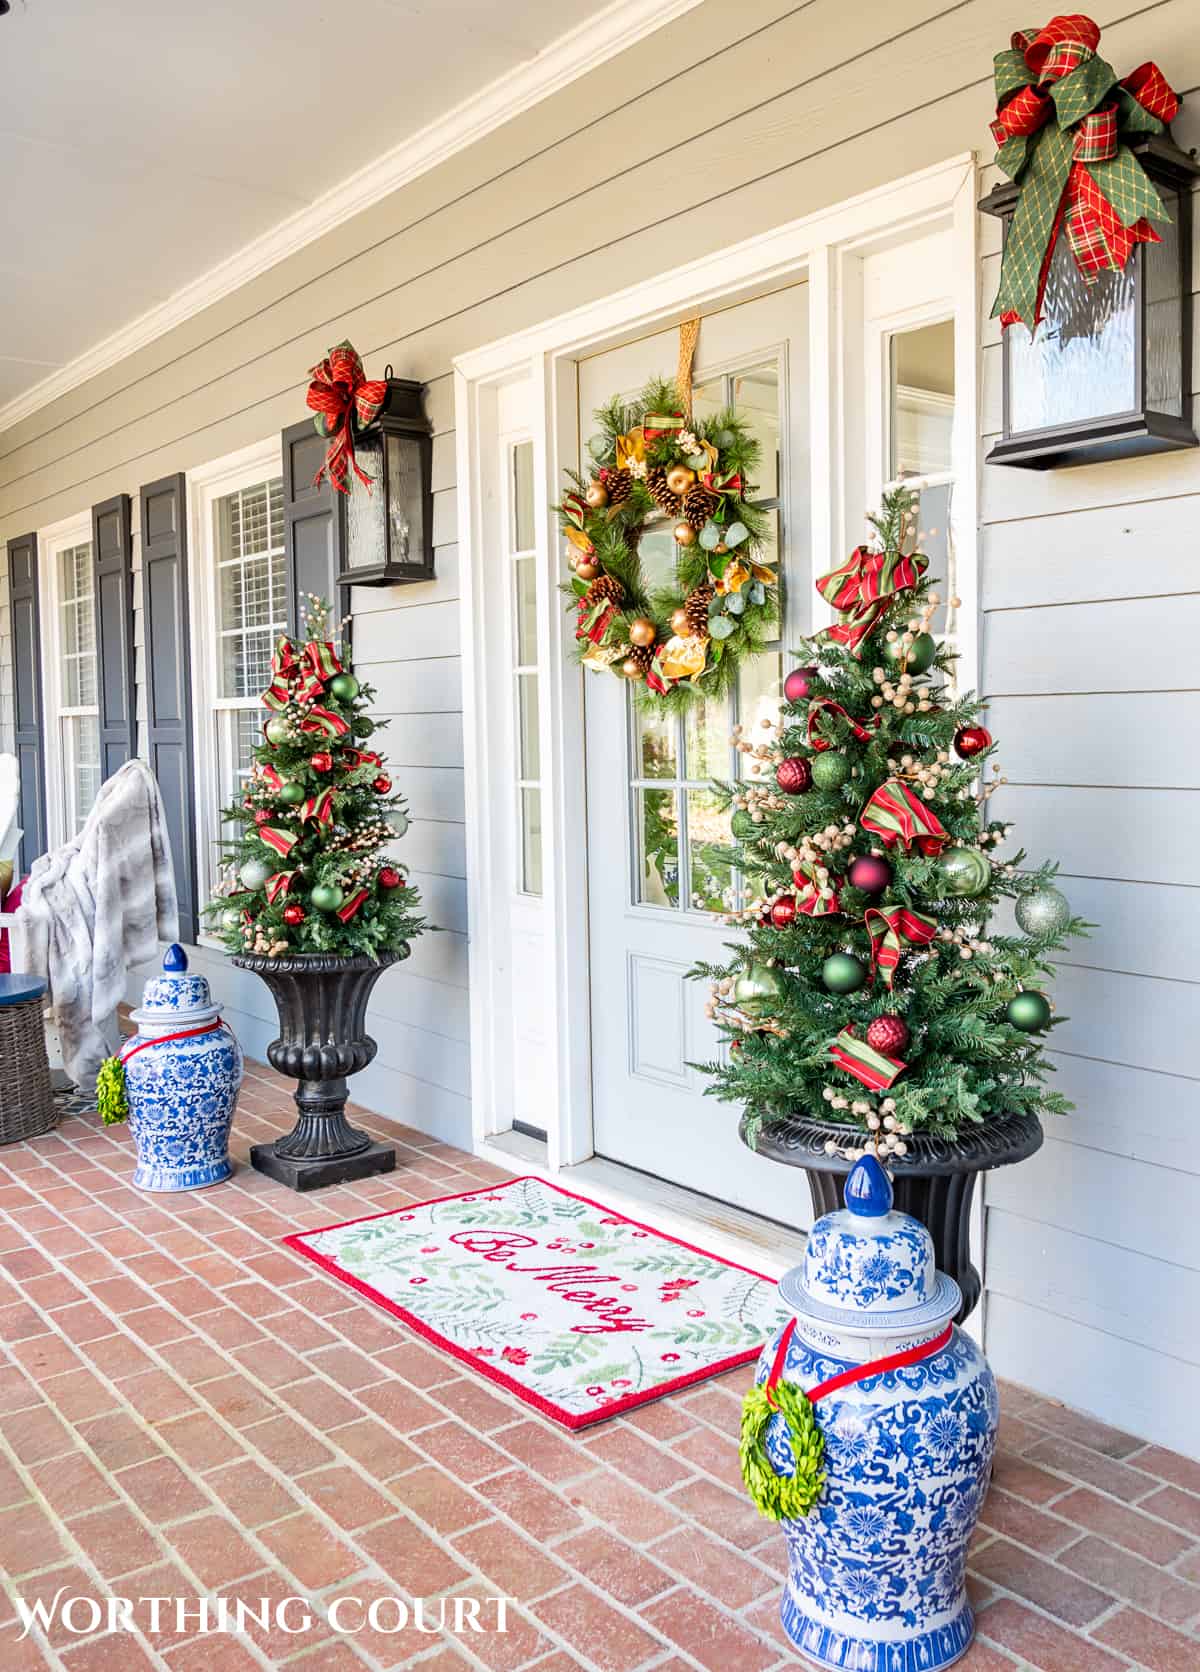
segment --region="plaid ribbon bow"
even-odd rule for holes
[[[316,414],[314,422],[319,434],[330,439],[326,457],[313,482],[319,486],[327,472],[335,489],[348,494],[347,478],[351,467],[360,482],[370,488],[371,480],[357,463],[354,446],[354,427],[365,428],[377,418],[387,397],[387,379],[366,380],[360,355],[347,340],[328,351],[327,357],[310,371],[311,380],[306,397],[307,406]]]
[[[906,944],[922,947],[932,941],[937,929],[936,920],[928,915],[900,905],[889,908],[870,907],[865,911],[864,920],[871,946],[873,972],[881,970],[886,987],[893,988],[895,972]]]
[[[330,678],[344,670],[331,642],[308,641],[303,648],[300,659],[301,678],[297,693],[301,701],[314,700],[322,695],[326,684]]]
[[[832,712],[846,720],[853,735],[860,741],[869,741],[872,733],[879,725],[878,716],[865,723],[856,720],[839,702],[829,698],[817,698],[810,704],[807,721],[807,740],[815,753],[825,752],[832,746],[831,742],[819,734],[822,714]]]
[[[873,793],[860,815],[860,825],[869,832],[878,835],[887,848],[900,843],[908,850],[915,845],[923,855],[937,855],[949,838],[936,816],[903,782],[894,778],[888,780]]]
[[[827,630],[830,638],[845,645],[857,657],[861,655],[861,646],[880,613],[897,593],[915,586],[928,565],[928,559],[920,553],[906,554],[893,550],[877,552],[859,545],[842,564],[819,578],[816,583],[817,591],[844,619]]]
[[[994,61],[997,114],[990,127],[998,147],[996,162],[1019,186],[1018,202],[1005,244],[999,289],[993,311],[1004,327],[1021,319],[1033,330],[1041,318],[1049,268],[1061,232],[1065,229],[1072,255],[1086,284],[1094,283],[1102,271],[1122,271],[1136,243],[1160,241],[1151,222],[1170,222],[1169,214],[1126,139],[1162,131],[1177,113],[1179,101],[1155,63],[1145,62],[1121,81],[1097,51],[1101,31],[1090,18],[1078,14],[1054,17],[1043,29],[1018,30]]]

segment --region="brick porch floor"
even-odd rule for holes
[[[242,1672],[283,1666],[315,1672],[387,1667],[608,1672],[753,1672],[793,1664],[776,1623],[784,1540],[740,1496],[734,1440],[745,1371],[572,1438],[414,1340],[402,1326],[278,1245],[286,1232],[437,1195],[500,1176],[497,1170],[412,1131],[400,1130],[401,1171],[305,1201],[243,1167],[229,1184],[205,1193],[150,1199],[130,1189],[131,1140],[74,1117],[53,1137],[0,1150],[0,1554],[9,1599],[0,1599],[0,1672],[52,1666],[75,1672]],[[1183,1672],[1200,1668],[1200,1467],[1014,1387],[1006,1387],[1000,1459],[972,1565],[981,1637],[961,1666],[973,1672],[1032,1666],[1048,1672],[1097,1672],[1128,1666]],[[143,1633],[16,1640],[11,1596],[52,1598],[63,1586],[67,1597],[308,1597],[316,1628],[228,1637]],[[319,1617],[333,1597],[395,1594],[518,1597],[507,1635],[335,1635]],[[251,1064],[238,1116],[235,1155],[292,1123],[285,1081]]]

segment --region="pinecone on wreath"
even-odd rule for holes
[[[633,478],[630,470],[623,468],[610,469],[604,477],[604,485],[607,491],[609,507],[614,509],[629,499],[633,485]]]
[[[621,583],[611,575],[603,574],[594,579],[583,596],[582,603],[584,607],[590,609],[596,604],[603,601],[619,604],[624,597],[624,589]]]
[[[669,516],[678,517],[681,512],[681,500],[666,484],[666,469],[661,466],[654,466],[647,473],[645,483],[647,490],[657,506]]]
[[[652,665],[655,647],[631,644],[627,648],[627,659],[635,664],[642,678],[646,677]]]
[[[706,523],[717,506],[717,496],[701,485],[694,485],[687,493],[683,501],[683,514],[690,525],[697,533]]]
[[[705,583],[693,590],[685,600],[684,605],[689,631],[692,636],[707,636],[710,604],[715,595],[715,590],[712,585]]]

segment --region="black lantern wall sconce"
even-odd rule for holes
[[[419,381],[393,378],[390,365],[386,370],[387,394],[377,421],[356,436],[357,461],[372,480],[370,489],[351,475],[346,517],[345,559],[338,580],[340,586],[378,586],[426,582],[434,579],[432,480],[432,431],[422,406],[423,386]]]
[[[1130,146],[1161,197],[1171,219],[1157,228],[1161,241],[1137,243],[1122,272],[1103,271],[1090,286],[1080,275],[1065,236],[1059,237],[1050,261],[1042,320],[1033,334],[1019,321],[1003,331],[1003,435],[988,455],[988,462],[1043,469],[1143,455],[1199,445],[1191,422],[1192,285],[1192,187],[1200,166],[1165,135],[1147,135]],[[1001,218],[1007,238],[1019,196],[1016,184],[1004,181],[979,202],[981,211]]]

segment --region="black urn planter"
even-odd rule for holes
[[[300,1113],[292,1131],[271,1143],[251,1147],[250,1165],[297,1191],[306,1191],[395,1169],[396,1148],[375,1141],[346,1121],[347,1077],[366,1067],[376,1055],[377,1045],[365,1032],[366,1009],[372,990],[383,973],[409,955],[408,945],[375,958],[299,954],[283,957],[236,955],[232,963],[261,976],[276,1002],[281,1033],[267,1048],[268,1062],[279,1072],[300,1082],[294,1096]]]
[[[938,1266],[958,1283],[964,1300],[956,1321],[961,1324],[978,1303],[982,1280],[970,1257],[970,1212],[978,1173],[1018,1162],[1033,1154],[1043,1144],[1042,1126],[1035,1115],[1013,1115],[973,1129],[954,1140],[915,1134],[906,1139],[908,1154],[886,1159],[894,1184],[895,1208],[916,1217],[932,1235]],[[840,1208],[842,1181],[852,1164],[841,1156],[825,1154],[825,1142],[861,1142],[858,1133],[838,1125],[795,1115],[760,1126],[753,1143],[745,1138],[749,1115],[743,1117],[739,1132],[753,1153],[806,1170],[815,1217]]]

